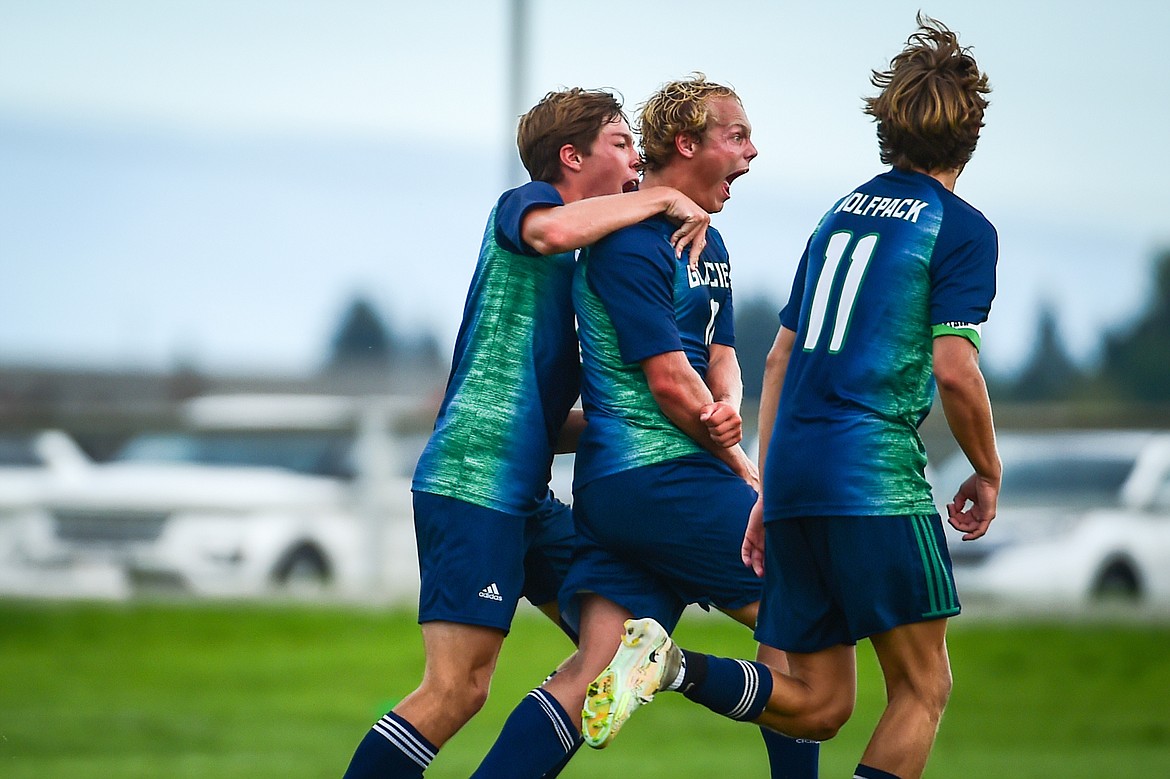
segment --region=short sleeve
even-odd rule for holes
[[[997,234],[991,224],[980,218],[973,226],[969,220],[960,240],[950,240],[952,232],[941,232],[931,264],[930,322],[934,335],[955,334],[969,338],[978,348],[980,344],[979,326],[987,320],[996,291],[996,268],[998,252]]]
[[[787,302],[780,312],[780,324],[784,327],[795,332],[798,328],[802,303],[808,268],[810,238],[799,262]]]
[[[539,256],[539,252],[524,243],[521,228],[524,217],[530,209],[541,207],[554,207],[564,205],[563,199],[553,185],[543,182],[530,182],[522,186],[505,192],[497,202],[495,223],[496,241],[504,250],[517,254],[532,256]]]
[[[675,317],[673,288],[676,259],[667,238],[645,222],[616,232],[598,242],[589,250],[587,279],[592,290],[604,305],[616,332],[621,359],[626,363],[635,363],[659,354],[683,349]]]

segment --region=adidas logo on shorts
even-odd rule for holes
[[[503,599],[495,582],[493,582],[479,592],[477,597],[495,601],[502,601]]]

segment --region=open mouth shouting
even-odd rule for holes
[[[725,200],[731,198],[731,185],[737,178],[747,173],[749,169],[746,168],[738,170],[726,177],[723,183],[722,190],[723,199]]]

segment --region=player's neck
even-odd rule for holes
[[[919,168],[914,168],[915,171],[931,177],[938,181],[950,192],[954,191],[957,179],[963,169],[961,168],[931,171]]]
[[[567,204],[586,198],[586,194],[581,191],[579,187],[574,186],[567,178],[562,178],[561,181],[557,182],[552,185],[560,195],[564,203]]]
[[[672,187],[690,198],[695,199],[697,192],[693,181],[688,175],[683,166],[669,165],[667,167],[651,171],[644,172],[640,186],[642,188],[647,188],[655,186],[661,186]]]

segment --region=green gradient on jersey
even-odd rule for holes
[[[495,211],[487,225],[456,351],[456,362],[443,408],[415,475],[414,488],[510,513],[531,512],[547,489],[555,435],[577,395],[577,356],[569,296],[574,262],[572,253],[534,257],[507,252],[495,240]]]
[[[869,340],[869,346],[876,347],[871,354],[856,359],[863,364],[869,356],[877,374],[881,374],[883,391],[870,394],[868,400],[873,412],[871,434],[875,449],[883,454],[870,463],[872,484],[877,490],[873,496],[888,514],[928,514],[935,509],[929,486],[923,475],[927,457],[918,427],[931,408],[934,390],[932,366],[932,330],[929,322],[930,278],[929,268],[942,218],[941,209],[930,209],[919,219],[921,229],[903,244],[902,255],[919,270],[900,279],[900,296],[895,299],[900,314],[882,319],[888,331],[886,337]]]
[[[587,480],[634,468],[657,463],[702,451],[701,447],[665,416],[652,394],[640,363],[624,363],[621,357],[616,331],[603,303],[588,284],[589,265],[586,253],[578,264],[573,293],[583,360],[582,395],[588,404],[587,413],[589,424],[577,458],[582,466],[589,459]],[[680,284],[686,289],[686,266],[680,263],[675,280],[676,295]],[[605,454],[601,457],[590,457],[591,442],[603,442]]]

